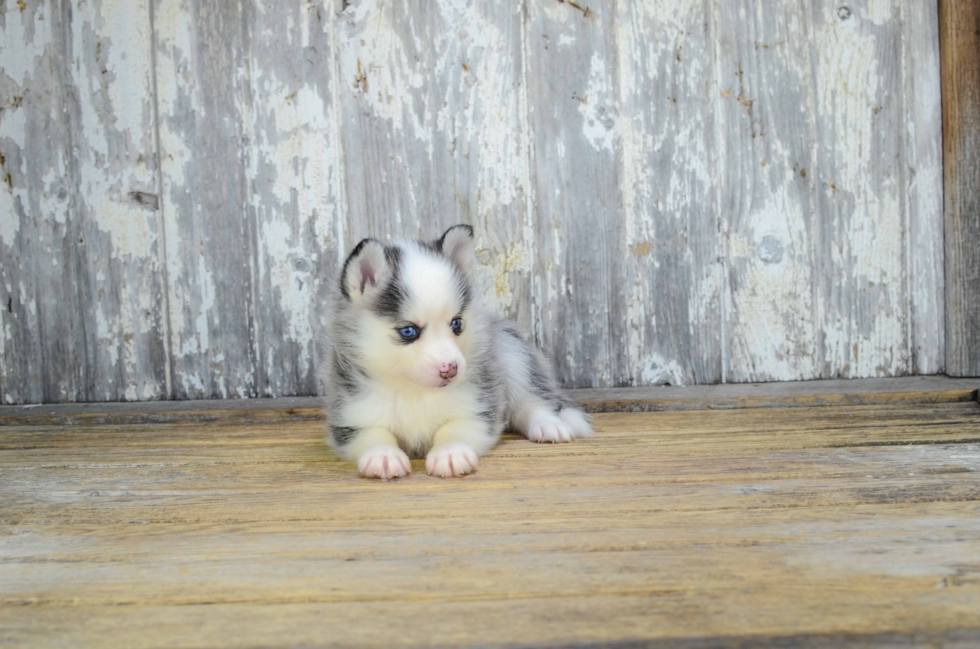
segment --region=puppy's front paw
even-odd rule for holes
[[[572,441],[574,435],[571,427],[556,414],[549,412],[536,412],[532,417],[528,426],[528,439],[533,442],[542,443],[563,443]]]
[[[468,445],[461,443],[452,443],[430,451],[426,458],[426,469],[429,474],[438,477],[460,477],[477,469],[478,459],[476,452]]]
[[[364,476],[386,480],[407,476],[411,470],[411,465],[408,456],[398,448],[390,446],[378,446],[363,453],[358,460],[358,469]]]

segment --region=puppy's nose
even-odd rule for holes
[[[457,362],[451,363],[443,363],[439,366],[439,370],[440,376],[444,379],[449,379],[455,377],[457,373]]]

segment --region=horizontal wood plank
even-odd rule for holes
[[[951,403],[977,400],[980,379],[957,379],[939,376],[876,379],[809,381],[773,383],[729,384],[683,387],[656,387],[570,390],[569,395],[589,412],[633,412],[887,404],[894,405]],[[291,397],[275,399],[245,399],[178,401],[143,403],[101,403],[15,406],[0,406],[0,426],[103,425],[130,425],[180,423],[277,423],[319,420],[323,418],[321,399],[315,397]]]

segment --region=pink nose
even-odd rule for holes
[[[440,376],[444,379],[449,379],[455,377],[457,373],[457,362],[451,363],[442,363],[439,367],[439,372]]]

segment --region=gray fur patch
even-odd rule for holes
[[[347,427],[331,426],[330,429],[331,434],[334,441],[339,447],[347,444],[357,435],[358,429]]]

